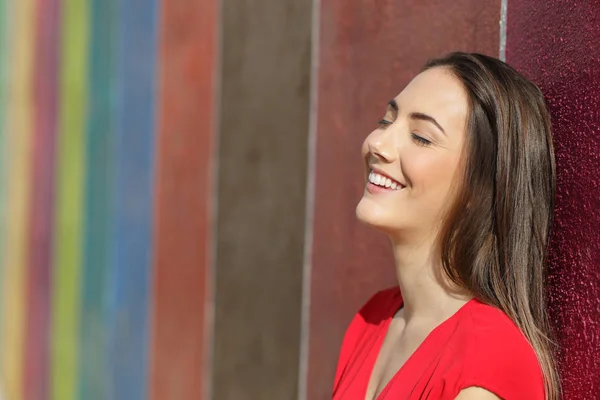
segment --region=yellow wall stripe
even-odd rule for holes
[[[6,204],[8,165],[9,158],[8,157],[10,153],[7,144],[6,133],[8,129],[5,119],[5,113],[7,105],[8,95],[7,96],[9,79],[8,75],[7,60],[9,56],[9,46],[8,35],[9,31],[12,26],[9,7],[11,3],[4,0],[0,0],[0,291],[3,290],[2,282],[4,259],[5,239],[7,231],[7,217],[8,213]],[[0,360],[2,358],[2,332],[3,314],[2,297],[0,294]],[[2,370],[0,361],[0,386],[4,380],[1,375]]]
[[[77,391],[78,373],[78,353],[80,298],[80,279],[82,263],[83,210],[84,192],[83,180],[85,175],[85,116],[87,93],[87,62],[89,5],[87,0],[63,0],[61,6],[61,25],[60,102],[56,173],[57,185],[56,189],[55,244],[54,249],[52,305],[53,315],[52,323],[51,398],[55,400],[75,400]]]
[[[6,178],[6,224],[2,284],[2,356],[1,364],[5,396],[9,400],[22,400],[25,325],[26,297],[25,288],[27,264],[27,234],[30,196],[33,114],[32,81],[35,28],[35,4],[33,0],[19,0],[10,3],[10,14],[7,18],[14,24],[9,34],[9,41],[19,45],[13,45],[10,54],[6,61],[9,75],[5,121],[5,145],[8,151]]]

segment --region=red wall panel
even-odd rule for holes
[[[352,316],[366,299],[377,290],[395,284],[391,252],[385,237],[358,224],[355,217],[355,207],[363,191],[363,166],[360,154],[361,143],[383,115],[388,100],[398,94],[428,58],[442,55],[453,50],[475,51],[498,56],[499,44],[500,1],[461,0],[452,2],[432,0],[418,2],[385,0],[374,2],[355,0],[322,1],[320,8],[320,27],[317,80],[317,134],[315,200],[312,252],[308,370],[306,393],[308,399],[330,399],[337,356],[343,334]]]
[[[508,2],[507,61],[535,81],[547,97],[553,118],[558,187],[555,232],[552,246],[550,288],[550,318],[558,333],[560,371],[562,376],[565,399],[600,399],[600,295],[600,53],[600,5],[594,1],[520,0]]]
[[[208,254],[211,240],[209,232],[209,200],[212,195],[210,182],[214,127],[214,84],[215,76],[217,1],[190,2],[185,0],[162,1],[162,26],[159,91],[161,96],[158,143],[155,270],[154,279],[154,300],[152,366],[152,399],[201,399],[204,390],[205,332],[205,308],[207,293]]]

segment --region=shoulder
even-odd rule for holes
[[[525,336],[512,320],[502,311],[491,306],[475,301],[468,314],[472,326],[473,342],[473,363],[477,366],[483,363],[487,364],[493,360],[498,371],[509,369],[517,365],[521,367],[517,370],[525,370],[536,373],[540,371],[539,365],[536,354]]]
[[[392,314],[395,307],[399,307],[401,303],[400,290],[396,287],[379,291],[370,297],[368,301],[362,305],[355,315],[346,332],[346,336],[353,336],[357,334],[361,334],[364,330],[374,326],[378,326]]]
[[[478,387],[470,387],[461,391],[455,400],[502,400],[498,396],[491,392],[485,389]]]
[[[486,389],[503,398],[514,398],[517,393],[519,398],[527,393],[526,399],[544,399],[544,386],[543,377],[535,351],[519,328],[515,325],[509,317],[500,310],[477,301],[474,301],[465,317],[469,343],[465,357],[463,388],[478,387]]]
[[[399,289],[397,286],[379,291],[370,297],[370,298],[360,309],[357,314],[365,318],[387,318],[392,309],[397,305],[399,307],[402,302]]]
[[[377,333],[379,329],[383,326],[383,322],[394,313],[393,309],[400,306],[402,300],[401,299],[399,288],[397,287],[380,291],[371,296],[367,302],[359,309],[350,323],[345,333],[339,355],[338,365],[336,375],[336,387],[348,365],[351,364],[356,356],[356,349],[362,347],[359,345]]]

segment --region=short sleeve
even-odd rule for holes
[[[473,386],[481,387],[495,394],[504,400],[545,400],[545,390],[542,372],[535,352],[525,337],[517,327],[509,321],[493,326],[476,327],[475,344],[473,348],[474,353],[468,357],[468,364],[465,369],[461,390]]]

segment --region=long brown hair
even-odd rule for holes
[[[560,399],[560,384],[554,361],[552,337],[546,311],[546,254],[553,218],[555,191],[555,164],[549,115],[544,98],[539,88],[504,62],[481,54],[453,53],[443,58],[432,60],[423,68],[444,67],[462,82],[470,101],[462,182],[457,188],[456,199],[446,218],[439,237],[444,271],[453,282],[469,290],[476,298],[503,311],[519,327],[534,349],[544,376],[548,400]]]

